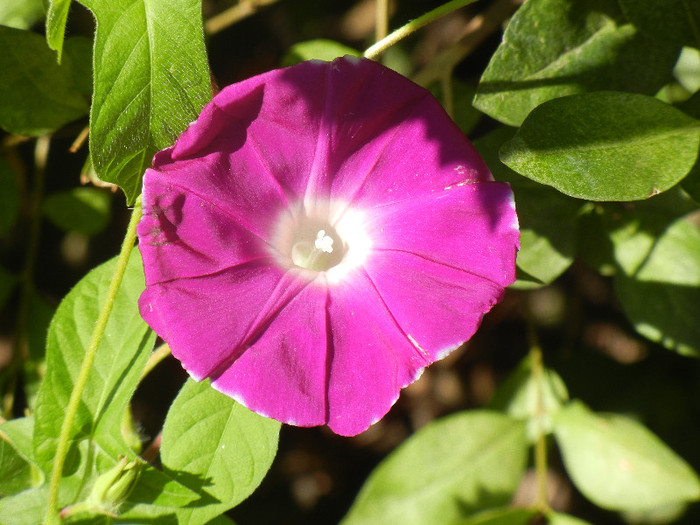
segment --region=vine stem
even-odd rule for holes
[[[375,41],[379,41],[385,38],[388,33],[388,22],[389,0],[375,0],[375,13],[376,17],[375,34]]]
[[[100,344],[106,328],[114,303],[116,296],[121,285],[130,255],[136,240],[136,227],[141,217],[141,203],[140,196],[134,207],[117,263],[113,278],[110,284],[106,298],[99,315],[66,409],[66,413],[62,424],[51,474],[45,525],[57,525],[61,523],[58,506],[58,499],[59,485],[70,441],[70,435],[83,393],[85,388]]]
[[[549,506],[547,484],[548,473],[547,454],[547,437],[541,426],[538,425],[534,454],[535,455],[536,493],[535,505],[543,514],[547,514],[550,509]],[[533,323],[530,319],[528,329],[528,336],[530,349],[529,353],[532,364],[532,373],[537,390],[536,394],[537,412],[538,417],[542,415],[545,411],[542,387],[545,373],[541,346]]]
[[[438,19],[452,12],[476,1],[477,0],[453,0],[409,22],[400,28],[394,31],[368,48],[364,53],[364,57],[374,59],[387,49],[402,39]]]

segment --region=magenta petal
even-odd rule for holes
[[[295,296],[270,322],[266,329],[236,361],[212,381],[214,387],[237,400],[252,410],[286,423],[301,426],[311,426],[325,424],[327,415],[326,393],[328,349],[327,340],[326,288],[315,283],[311,283]]]
[[[350,201],[358,207],[371,207],[441,191],[446,187],[466,181],[483,181],[492,180],[491,172],[463,134],[449,118],[441,106],[427,91],[394,72],[368,61],[361,61],[353,68],[339,68],[331,78],[329,97],[334,111],[327,116],[333,124],[329,129],[331,170],[334,174],[332,185],[332,198]],[[378,93],[376,87],[380,83],[383,87],[382,93]]]
[[[342,435],[355,435],[365,430],[385,415],[398,398],[400,390],[415,380],[429,361],[410,341],[400,328],[370,281],[364,273],[359,272],[346,282],[331,288],[328,309],[331,329],[332,357],[330,362],[328,392],[328,424],[333,431]]]
[[[228,268],[261,258],[270,257],[270,247],[261,239],[242,226],[232,217],[224,213],[214,205],[198,196],[187,193],[167,182],[167,176],[150,169],[146,174],[148,189],[144,196],[143,215],[137,231],[141,240],[140,250],[147,268],[147,286],[174,279],[200,276],[215,273]]]
[[[460,269],[504,287],[513,283],[515,279],[515,260],[519,239],[518,223],[509,186],[505,183],[490,182],[486,183],[471,183],[455,186],[436,195],[419,198],[372,210],[372,219],[369,228],[374,250],[380,252],[384,250],[408,252],[430,260]]]
[[[192,376],[200,380],[229,366],[243,351],[248,343],[259,335],[271,318],[306,284],[302,281],[288,277],[272,260],[260,260],[214,274],[195,278],[185,278],[148,286],[139,300],[140,313],[146,321],[169,345],[174,356],[179,359]]]
[[[502,297],[504,289],[500,285],[462,270],[440,264],[408,253],[398,251],[384,253],[371,259],[365,267],[388,309],[409,340],[422,352],[430,363],[442,358],[471,337],[481,323],[482,318]]]

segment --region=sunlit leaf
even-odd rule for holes
[[[529,525],[537,514],[537,511],[526,509],[500,508],[482,512],[465,520],[458,521],[455,525]]]
[[[28,29],[37,22],[44,16],[44,6],[41,0],[3,0],[0,4],[0,25],[21,29]]]
[[[661,236],[656,239],[639,266],[627,274],[621,273],[616,280],[616,290],[625,312],[637,330],[643,335],[678,353],[700,357],[700,263],[700,230],[685,219],[679,219],[670,225]]]
[[[565,467],[578,489],[595,504],[610,510],[632,510],[649,509],[674,503],[700,499],[700,480],[692,468],[669,448],[656,436],[635,420],[617,415],[596,415],[579,402],[574,402],[558,412],[555,421],[554,434],[562,453]]]
[[[333,59],[347,55],[361,56],[360,52],[336,41],[324,39],[316,39],[298,43],[290,47],[282,60],[282,66],[290,66],[308,60],[317,60],[332,61]]]
[[[623,201],[644,199],[666,190],[686,176],[695,163],[700,145],[700,122],[671,106],[650,97],[626,93],[610,92],[598,92],[559,98],[542,104],[529,115],[514,138],[501,149],[501,160],[512,169],[534,180],[554,187],[565,194],[582,199],[602,201]]]
[[[344,520],[343,525],[366,525],[396,523],[407,525],[450,523],[475,511],[506,503],[518,484],[526,462],[528,445],[524,423],[498,413],[485,411],[472,411],[459,413],[431,423],[420,430],[393,452],[373,471]]]
[[[580,519],[570,515],[559,513],[553,512],[548,515],[548,525],[592,525],[588,522]]]
[[[90,143],[92,163],[100,179],[117,184],[124,190],[128,203],[133,203],[140,190],[142,173],[150,165],[154,153],[173,144],[175,139],[198,115],[202,107],[211,97],[210,81],[203,39],[201,0],[81,0],[83,4],[91,10],[97,20],[94,54],[94,91],[90,125]]]
[[[258,486],[269,469],[276,454],[280,423],[257,415],[211,387],[208,381],[200,383],[188,380],[169,410],[163,430],[161,456],[164,468],[174,479],[203,495],[197,506],[183,512],[189,524],[204,523],[236,505],[249,496]]]
[[[71,0],[48,0],[49,6],[48,6],[46,22],[47,41],[50,47],[57,52],[59,63],[61,60],[65,34],[65,28],[71,3]]]

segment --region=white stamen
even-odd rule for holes
[[[333,247],[334,239],[326,234],[326,231],[322,229],[318,231],[314,245],[317,250],[320,250],[326,253],[333,253]]]

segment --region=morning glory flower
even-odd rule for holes
[[[144,177],[143,216],[138,228],[147,286],[140,300],[140,312],[149,325],[169,344],[173,354],[195,380],[210,378],[213,386],[254,411],[289,424],[303,426],[327,425],[340,435],[357,435],[386,414],[403,388],[417,379],[425,367],[447,355],[474,334],[482,319],[515,279],[515,257],[520,236],[510,186],[493,180],[489,170],[468,141],[428,91],[373,61],[347,57],[330,62],[311,61],[257,76],[223,89],[170,148],[158,153]]]

